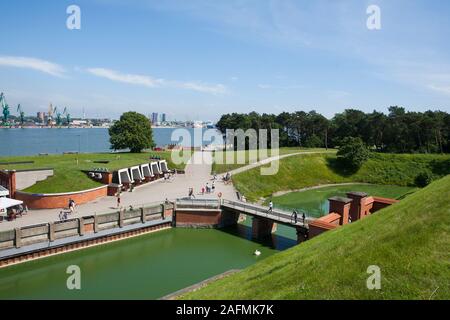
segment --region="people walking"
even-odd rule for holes
[[[191,198],[195,198],[194,191],[193,187],[190,187],[189,190],[189,194],[188,192],[189,198],[193,199]]]
[[[302,212],[302,217],[303,223],[304,225],[306,221],[306,217],[304,212]]]
[[[75,210],[75,201],[72,199],[70,199],[69,202],[69,209],[71,214],[73,214]]]
[[[295,224],[297,224],[298,217],[298,213],[297,210],[294,210],[293,212],[293,216]]]
[[[271,200],[269,203],[269,208],[268,212],[271,213],[273,212],[273,203]]]

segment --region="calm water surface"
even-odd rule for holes
[[[68,152],[81,152],[85,153],[94,152],[110,152],[109,134],[107,128],[92,128],[88,129],[72,128],[27,128],[21,129],[19,128],[5,129],[0,129],[0,156],[17,156],[36,155],[40,153],[48,153],[50,154]],[[153,128],[153,137],[157,146],[164,146],[170,144],[180,144],[184,146],[200,146],[208,143],[201,140],[202,134],[207,129],[201,129],[185,128],[192,138],[190,141],[187,139],[178,139],[174,141],[171,138],[174,128]],[[197,138],[195,138],[194,130],[197,130]]]
[[[250,229],[244,225],[222,230],[172,229],[100,246],[0,269],[0,299],[149,299],[156,299],[231,269],[242,269],[270,256],[278,251],[295,245],[295,238],[291,239],[282,234],[274,236],[261,243],[249,241]],[[81,269],[81,290],[70,291],[66,287],[67,274],[66,270],[69,265],[78,265]],[[257,257],[252,254],[256,249],[261,251],[262,255]]]

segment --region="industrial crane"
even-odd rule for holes
[[[10,114],[9,107],[6,101],[5,97],[3,93],[1,93],[0,96],[0,102],[2,107],[3,119],[3,123],[4,125],[8,125],[8,118]]]
[[[20,104],[18,104],[17,111],[19,114],[21,126],[23,126],[23,125],[25,121],[25,114],[22,109]]]
[[[71,120],[71,116],[68,112],[66,107],[65,107],[63,112],[63,116],[64,114],[66,118],[67,126],[70,126]]]
[[[54,112],[55,114],[56,112],[56,124],[58,127],[61,126],[62,122],[61,113],[57,111],[59,110],[57,108],[55,105]]]

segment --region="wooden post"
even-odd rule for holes
[[[21,238],[21,229],[19,228],[15,228],[15,246],[16,248],[20,248],[21,246],[22,239]]]
[[[166,205],[164,204],[161,205],[162,208],[161,217],[164,221],[165,218],[165,215]]]
[[[55,226],[53,222],[51,222],[48,224],[49,232],[49,241],[52,242],[55,240]]]
[[[119,227],[122,228],[123,226],[124,215],[124,211],[122,210],[120,210],[119,213]]]
[[[94,233],[97,233],[98,231],[98,222],[97,215],[94,215]]]
[[[79,225],[79,235],[82,236],[84,235],[84,219],[85,218],[81,217],[78,219]]]

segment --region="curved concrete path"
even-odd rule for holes
[[[164,182],[164,179],[135,188],[133,192],[123,192],[121,198],[121,206],[127,209],[130,205],[137,207],[147,204],[154,203],[162,203],[166,198],[170,200],[188,196],[188,188],[193,187],[196,198],[216,198],[219,192],[223,193],[223,197],[231,200],[236,199],[236,193],[234,188],[231,184],[226,185],[221,181],[215,181],[216,190],[215,194],[204,195],[200,195],[201,188],[206,185],[208,181],[210,186],[212,182],[211,170],[212,162],[212,153],[208,151],[203,152],[199,151],[194,153],[185,168],[186,174],[179,174],[170,182]],[[0,223],[0,231],[7,230],[28,225],[34,225],[59,220],[59,213],[62,209],[48,209],[46,210],[30,210],[28,214],[13,221],[4,221]],[[117,210],[117,201],[116,197],[105,197],[88,203],[77,206],[75,213],[68,218],[73,218],[109,212]]]

